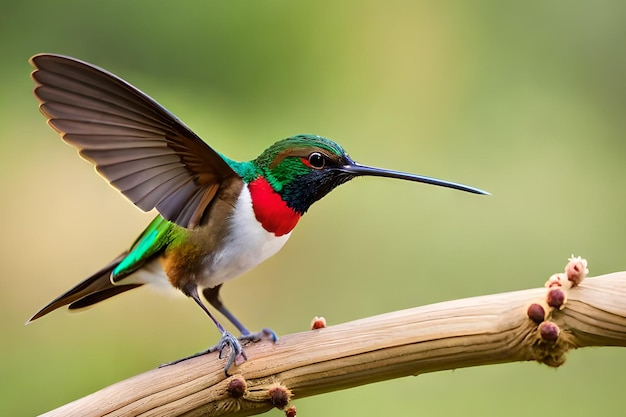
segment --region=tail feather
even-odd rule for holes
[[[27,323],[31,322],[61,307],[68,305],[70,310],[87,307],[121,293],[142,285],[143,284],[137,283],[122,285],[115,285],[111,283],[110,276],[112,271],[124,258],[129,252],[125,252],[101,269],[72,288],[52,301],[40,310],[27,321]]]
[[[69,305],[69,309],[73,310],[85,308],[97,303],[105,300],[116,295],[143,285],[144,284],[137,283],[136,284],[116,285],[106,289],[93,293],[81,298],[74,302]]]

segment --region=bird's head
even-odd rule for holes
[[[354,161],[340,145],[329,139],[317,135],[303,134],[290,137],[277,142],[264,151],[254,162],[265,178],[275,191],[279,193],[288,206],[298,213],[304,214],[312,204],[326,195],[336,187],[358,176],[378,176],[427,183],[479,194],[488,194],[487,192],[460,184],[423,176],[362,165]]]

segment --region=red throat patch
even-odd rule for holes
[[[290,208],[281,197],[264,178],[261,177],[247,184],[251,195],[253,210],[256,218],[261,224],[264,229],[278,237],[287,234],[293,230],[301,216]]]

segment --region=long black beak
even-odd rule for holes
[[[394,178],[411,181],[429,184],[450,188],[467,192],[484,195],[490,195],[490,193],[480,189],[453,182],[425,176],[396,171],[361,165],[355,162],[351,164],[341,166],[336,169],[353,176],[377,176],[381,177]]]

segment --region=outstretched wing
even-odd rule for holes
[[[142,210],[147,211],[156,208],[163,217],[183,227],[190,228],[198,225],[207,207],[215,196],[221,184],[238,176],[221,157],[177,118],[151,98],[123,80],[104,70],[79,60],[59,55],[42,54],[32,57],[30,62],[36,68],[31,75],[37,85],[34,92],[40,104],[40,109],[52,127],[60,134],[63,140],[77,148],[81,156],[94,164],[98,172]]]

